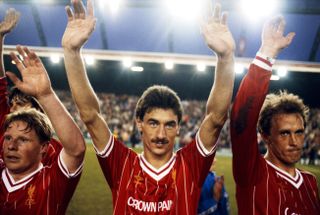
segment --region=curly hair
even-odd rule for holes
[[[298,96],[287,92],[288,91],[280,91],[276,94],[268,94],[261,109],[258,122],[258,129],[260,133],[270,135],[271,121],[274,115],[281,114],[296,114],[294,113],[300,114],[304,122],[304,126],[306,126],[306,122],[309,112],[309,108],[304,104],[302,99]]]

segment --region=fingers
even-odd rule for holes
[[[220,21],[221,13],[221,4],[217,3],[218,4],[215,4],[213,15],[214,20],[216,21]]]
[[[40,58],[34,53],[36,52],[30,51],[27,47],[23,47],[19,45],[18,44],[16,48],[19,54],[22,58],[22,62],[17,56],[17,55],[12,52],[11,51],[10,55],[12,59],[15,63],[20,72],[24,72],[22,71],[27,67],[38,66],[38,63],[42,64]]]
[[[79,1],[79,18],[81,19],[85,19],[86,15],[85,8],[82,1]]]
[[[290,32],[285,38],[287,42],[286,46],[289,46],[291,43],[295,35],[295,33],[294,32]]]
[[[71,3],[73,7],[74,11],[71,10],[70,6],[67,6],[66,9],[69,21],[74,19],[85,19],[86,17],[86,10],[82,1],[80,0],[71,0]],[[93,5],[92,0],[88,0],[87,3],[88,15],[89,17],[93,17],[94,12],[93,9]],[[72,16],[72,19],[71,18]]]
[[[27,67],[31,66],[29,58],[27,54],[24,50],[22,46],[18,45],[17,44],[16,49],[18,52],[21,57],[22,55],[23,63],[25,66],[26,67]]]
[[[74,19],[74,15],[72,10],[70,6],[66,6],[65,9],[67,14],[68,20],[69,22],[73,20]]]
[[[92,0],[88,0],[87,3],[87,12],[89,17],[94,17],[94,9]]]
[[[285,33],[284,32],[285,27],[286,23],[284,17],[282,16],[280,16],[277,21],[278,21],[277,24],[277,32],[281,34]]]
[[[82,7],[83,7],[82,1],[78,0],[72,0],[72,4],[74,9],[74,17],[75,19],[79,19],[83,17],[84,16],[85,16],[84,12]]]
[[[221,22],[221,24],[226,25],[227,25],[228,13],[227,12],[223,12]]]
[[[20,72],[22,72],[25,68],[25,67],[18,57],[17,56],[17,55],[12,52],[10,52],[11,59],[13,60],[17,67]]]
[[[22,82],[14,73],[7,71],[6,74],[7,78],[8,76],[9,78],[14,84],[16,86],[19,88],[19,86]]]

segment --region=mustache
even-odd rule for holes
[[[151,139],[152,144],[153,143],[160,144],[165,144],[169,143],[169,140],[165,138],[155,138]]]

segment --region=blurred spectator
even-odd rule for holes
[[[117,95],[110,93],[99,93],[98,96],[100,100],[101,109],[104,113],[103,116],[108,123],[110,129],[116,137],[127,144],[131,144],[133,148],[140,142],[140,134],[136,131],[134,122],[132,122],[135,106],[139,97],[127,95]],[[182,147],[190,142],[191,138],[196,132],[200,125],[205,108],[205,101],[185,100],[182,103],[184,110],[184,114],[182,118],[179,137],[177,137],[177,148]],[[301,161],[301,164],[320,165],[320,109],[311,109],[310,112],[308,123],[305,130],[306,140]],[[70,92],[66,91],[58,91],[58,96],[67,108],[82,131],[84,135],[84,137],[89,138],[89,136],[84,125],[81,120],[77,110],[71,98]],[[230,148],[229,119],[228,119],[223,128],[220,134],[219,141],[219,148]],[[265,143],[258,141],[260,153],[264,154],[266,150]]]
[[[230,211],[230,208],[228,199],[228,195],[225,189],[224,184],[224,176],[217,176],[215,172],[214,171],[214,167],[216,160],[217,159],[215,159],[212,164],[211,168],[207,177],[204,183],[201,191],[199,203],[198,208],[198,215],[228,215]]]

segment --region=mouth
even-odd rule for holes
[[[6,161],[9,162],[18,162],[19,161],[19,157],[10,155],[8,156],[6,156]]]

